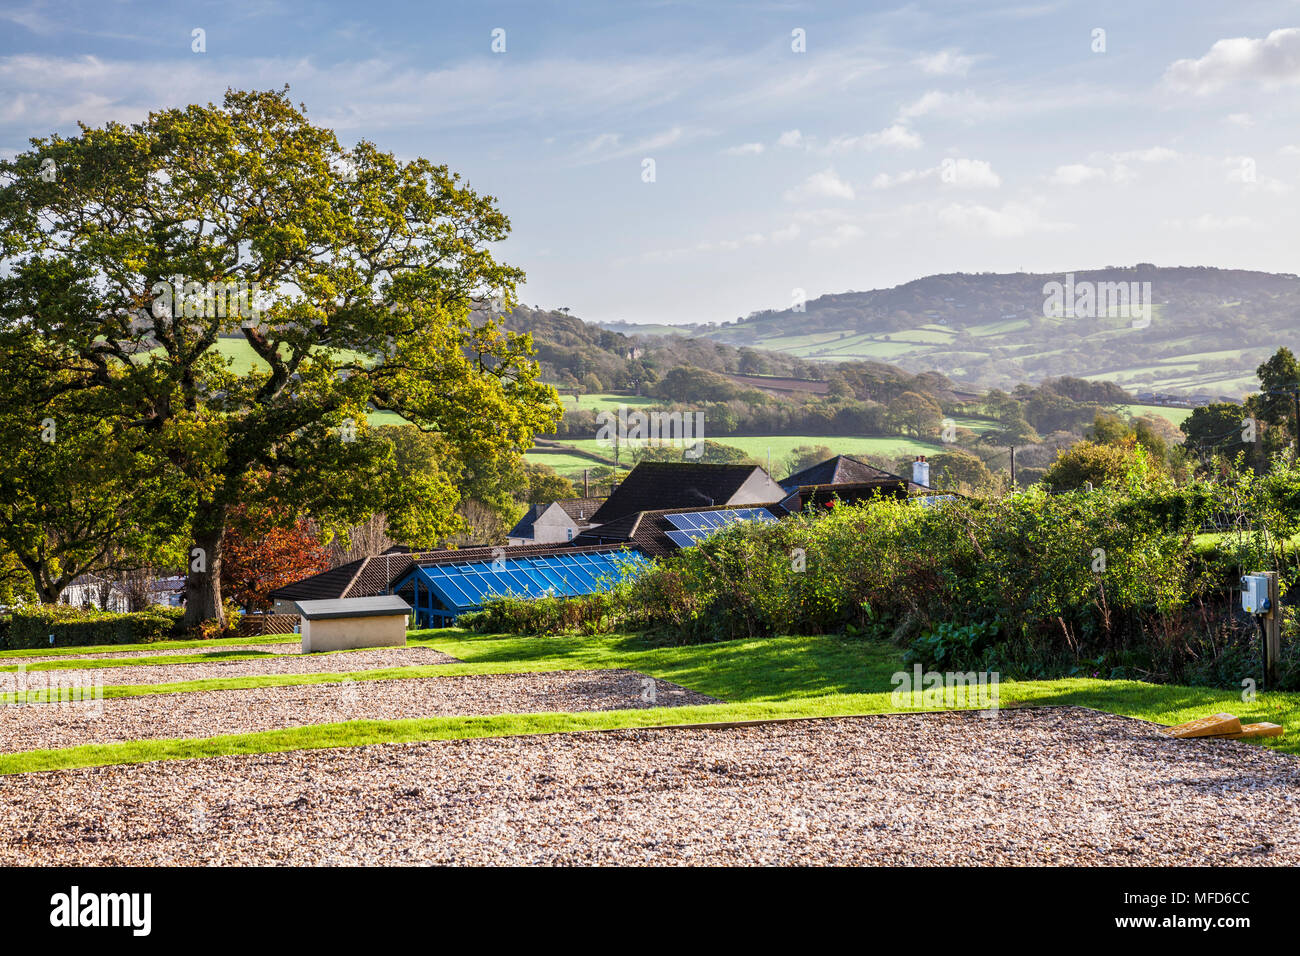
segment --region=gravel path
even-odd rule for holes
[[[972,714],[914,715],[822,721],[715,731],[634,731],[450,741],[152,763],[0,778],[0,852],[10,864],[595,864],[937,864],[1276,865],[1300,863],[1300,760],[1245,743],[1171,740],[1150,724],[1071,708],[1004,710],[996,721]]]
[[[153,684],[208,679],[283,674],[338,673],[406,666],[455,663],[458,659],[434,649],[425,647],[395,647],[322,654],[283,654],[236,661],[211,661],[162,665],[134,665],[89,669],[65,669],[28,672],[28,684],[45,674],[65,685],[78,682],[91,687],[97,676],[105,686],[118,685]]]
[[[101,700],[102,712],[97,716],[78,705],[0,707],[0,752],[6,753],[143,739],[191,738],[269,730],[361,719],[400,719],[458,715],[605,710],[712,703],[715,699],[627,670],[607,670],[352,681],[311,685],[165,694]]]
[[[175,656],[210,653],[233,652],[267,652],[275,654],[301,654],[301,642],[278,644],[248,645],[213,645],[202,642],[196,642],[192,648],[136,651],[97,652],[93,653],[64,655],[42,655],[41,650],[33,650],[30,655],[19,655],[0,658],[0,664],[25,662],[30,663],[53,660],[148,657],[155,656]]]

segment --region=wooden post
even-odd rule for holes
[[[1264,630],[1263,657],[1264,689],[1274,689],[1278,681],[1278,664],[1281,654],[1281,615],[1278,572],[1263,572],[1268,581],[1268,590],[1269,610],[1263,618]]]

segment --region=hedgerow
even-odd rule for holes
[[[1270,476],[1223,485],[1199,482],[1183,486],[1136,477],[1090,492],[1050,495],[1037,489],[989,501],[957,500],[926,509],[913,502],[885,500],[762,524],[739,523],[617,585],[610,593],[569,600],[497,600],[464,623],[479,630],[540,634],[647,629],[672,642],[691,643],[784,634],[844,633],[892,640],[908,649],[909,660],[960,667],[987,667],[1015,677],[1078,674],[1226,684],[1258,672],[1258,642],[1254,624],[1238,612],[1232,588],[1244,570],[1280,569],[1284,588],[1296,578],[1295,548],[1288,542],[1300,529],[1300,471],[1280,463]],[[1238,527],[1208,550],[1196,537],[1212,516],[1233,515]],[[1286,615],[1284,676],[1300,684],[1300,665],[1293,648],[1294,618]]]
[[[117,613],[59,605],[40,605],[14,609],[0,624],[0,643],[7,648],[14,649],[111,644],[151,643],[185,637],[181,630],[182,608],[153,607],[143,611],[128,613]]]

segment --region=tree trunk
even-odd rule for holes
[[[223,610],[220,580],[221,564],[221,550],[225,532],[226,510],[224,506],[201,506],[195,520],[193,544],[190,554],[185,589],[185,614],[183,624],[187,629],[197,628],[205,621],[217,620],[224,627],[225,621]]]

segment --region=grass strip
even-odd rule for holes
[[[58,646],[4,650],[0,652],[0,659],[30,657],[73,656],[100,653],[117,653],[158,650],[172,650],[199,647],[218,647],[232,645],[253,645],[295,643],[301,641],[301,636],[292,634],[254,637],[240,637],[205,640],[175,640],[147,643],[74,646]]]

